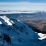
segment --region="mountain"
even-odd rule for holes
[[[16,19],[12,19],[7,17],[8,16],[0,16],[0,45],[4,46],[2,45],[6,46],[10,46],[8,45],[11,44],[13,46],[19,45],[17,46],[22,45],[24,45],[27,46],[25,45],[26,43],[30,45],[28,46],[33,45],[35,44],[34,43],[30,43],[30,42],[38,38],[37,32],[36,34],[31,28],[30,28],[26,25],[17,21]],[[35,45],[36,46],[38,44]],[[9,39],[9,40],[8,41],[8,39]],[[29,43],[28,43],[28,42],[29,42]]]
[[[41,35],[35,32],[25,24],[24,24],[21,22],[13,18],[10,18],[4,15],[5,16],[0,16],[0,46],[39,46],[46,45],[45,42],[46,44],[46,40],[44,39],[45,38],[41,39],[42,37],[39,36]],[[38,38],[39,38],[39,39],[38,40]]]

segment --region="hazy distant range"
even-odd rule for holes
[[[0,16],[6,15],[7,16],[11,18],[16,19],[23,21],[32,20],[37,20],[46,19],[46,12],[38,12],[28,13],[30,12],[26,13],[24,10],[23,14],[21,11],[21,13],[17,13],[5,14],[0,14]],[[5,11],[4,10],[4,12],[5,12]]]

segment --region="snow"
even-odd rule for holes
[[[8,25],[12,25],[12,24],[9,19],[10,18],[8,18],[4,15],[5,16],[0,16],[0,18],[2,18]]]
[[[46,38],[46,34],[39,33],[37,34],[41,37],[38,39],[42,40]]]
[[[18,21],[20,21],[19,19]]]
[[[2,24],[1,20],[0,23],[1,24]]]

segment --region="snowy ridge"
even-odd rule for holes
[[[12,21],[10,23],[10,19],[8,18],[4,15],[5,16],[0,16],[0,18],[2,18],[8,25],[12,25],[12,22],[11,24]]]
[[[41,46],[44,45],[43,40],[40,45],[40,41],[37,39],[39,38],[38,33],[36,33],[30,28],[26,25],[22,23],[21,23],[15,19],[10,18],[6,16],[0,16],[0,46]],[[43,45],[41,45],[41,44],[42,44]]]

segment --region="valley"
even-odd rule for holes
[[[36,21],[24,21],[22,22],[26,24],[35,31],[41,33],[46,33],[46,20],[38,20]]]

